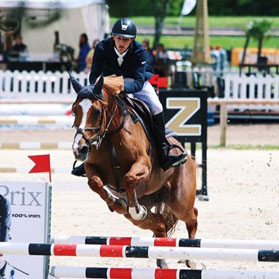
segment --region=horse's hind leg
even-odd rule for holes
[[[164,219],[162,215],[158,213],[154,213],[149,210],[147,210],[145,219],[141,220],[134,220],[130,214],[125,214],[124,216],[135,225],[141,228],[142,229],[148,229],[152,231],[156,237],[165,237],[166,235],[166,231]]]
[[[196,233],[197,229],[197,220],[198,212],[197,208],[193,207],[193,210],[191,210],[190,217],[185,221],[187,230],[188,232],[188,237],[191,239],[195,238]]]
[[[187,179],[179,179],[182,181],[176,181],[178,182],[171,186],[170,199],[168,204],[176,217],[178,219],[185,222],[188,233],[189,238],[194,238],[197,230],[197,226],[198,222],[197,223],[198,210],[194,206],[196,191],[195,180],[189,181],[187,183]]]
[[[147,210],[147,214],[144,220],[134,220],[129,213],[124,216],[135,225],[143,229],[148,229],[152,231],[154,235],[154,237],[166,237],[166,230],[165,221],[163,217],[160,213],[154,213],[149,210]],[[168,267],[165,260],[163,259],[157,259],[156,263],[159,268],[168,268]]]
[[[185,222],[188,233],[189,238],[191,239],[195,238],[198,222],[197,223],[198,210],[194,206],[196,194],[196,169],[193,161],[190,157],[187,162],[187,163],[177,168],[176,178],[172,180],[171,186],[170,197],[169,205],[174,215],[180,220]],[[187,266],[191,267],[195,266],[190,261],[186,261]]]

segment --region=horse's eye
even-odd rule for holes
[[[94,119],[98,119],[99,115],[100,117],[101,111],[100,109],[96,109],[92,112],[92,116]]]

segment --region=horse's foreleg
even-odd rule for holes
[[[109,208],[112,212],[115,211],[120,214],[124,214],[127,213],[127,206],[123,200],[114,198],[110,193],[105,190],[103,182],[100,176],[96,170],[94,168],[90,168],[90,170],[87,170],[88,183],[89,187],[101,197],[107,204]]]
[[[124,177],[124,181],[128,202],[128,212],[134,220],[142,220],[146,218],[147,212],[146,208],[140,205],[138,202],[136,195],[136,186],[141,182],[147,181],[149,177],[150,173],[151,166],[147,163],[145,158],[142,158],[142,159],[135,162],[130,169],[126,174]]]

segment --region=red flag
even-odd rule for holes
[[[36,155],[28,156],[35,164],[35,166],[28,172],[31,173],[48,172],[49,174],[49,180],[51,183],[51,174],[50,159],[50,155],[48,154],[46,155]]]
[[[158,79],[157,86],[157,90],[160,88],[168,88],[168,77],[159,77]]]

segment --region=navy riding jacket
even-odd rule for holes
[[[11,222],[11,214],[10,205],[7,199],[1,195],[0,196],[0,242],[8,241],[8,234],[10,230]]]
[[[91,84],[95,83],[97,78],[101,75],[105,76],[114,75],[121,76],[121,75],[125,78],[131,78],[135,81],[128,83],[124,83],[124,91],[127,93],[132,93],[139,92],[143,88],[144,82],[150,79],[153,74],[153,70],[146,62],[146,52],[143,46],[137,41],[133,41],[130,45],[126,54],[123,58],[123,61],[120,67],[117,60],[118,56],[114,50],[115,44],[113,38],[109,38],[102,41],[97,45],[94,53],[92,66],[90,75],[89,79]]]

